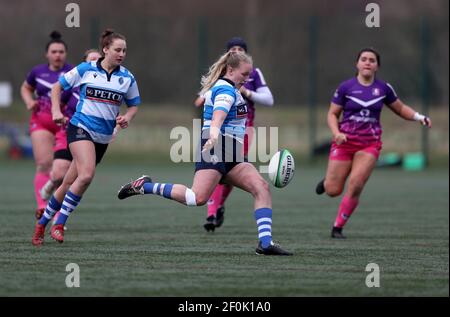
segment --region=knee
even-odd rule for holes
[[[51,161],[39,160],[37,161],[36,162],[36,168],[37,172],[50,172],[52,166],[52,162]]]
[[[335,197],[341,195],[343,188],[339,186],[328,186],[328,184],[325,188],[326,192],[327,195],[331,197]]]
[[[54,175],[52,175],[53,180],[52,180],[55,185],[55,186],[59,186],[62,182],[65,174],[60,171],[53,171],[52,174]]]
[[[94,171],[90,171],[88,172],[84,172],[79,174],[77,178],[77,181],[84,185],[89,185],[92,181],[94,177],[95,172]]]
[[[193,190],[190,188],[186,188],[185,195],[185,204],[188,206],[202,206],[206,204],[209,199],[209,195],[208,197],[206,193],[197,190]]]
[[[195,195],[196,201],[196,205],[198,206],[202,206],[206,204],[209,199],[210,198],[206,195],[202,193],[196,193],[196,197]]]

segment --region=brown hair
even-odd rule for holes
[[[62,40],[62,35],[57,31],[52,31],[50,35],[49,35],[51,39],[46,45],[46,50],[47,52],[51,44],[56,43],[63,44],[65,48],[66,52],[68,48],[66,43]]]
[[[103,48],[108,48],[112,43],[115,39],[121,39],[125,41],[126,41],[126,37],[119,33],[118,33],[111,29],[106,29],[102,34],[100,38],[100,43],[99,47],[101,56],[104,56]]]
[[[370,47],[366,47],[366,48],[361,49],[358,53],[356,61],[358,62],[361,56],[364,52],[369,52],[373,53],[376,57],[377,62],[378,66],[381,66],[381,62],[380,55],[374,48]]]

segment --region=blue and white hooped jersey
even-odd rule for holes
[[[101,58],[98,61],[86,62],[80,64],[59,78],[59,81],[65,90],[75,87],[80,86],[80,98],[76,108],[76,112],[71,118],[70,123],[87,131],[95,142],[105,144],[111,141],[116,122],[120,106],[124,100],[128,107],[140,104],[140,97],[136,80],[132,74],[123,66],[118,66],[110,75],[101,66]]]
[[[204,94],[205,100],[203,114],[203,119],[204,121],[202,129],[203,130],[209,129],[210,127],[214,111],[221,110],[227,113],[227,116],[224,121],[221,128],[221,134],[227,136],[234,138],[243,144],[245,133],[245,127],[248,110],[246,102],[239,91],[232,82],[221,77],[213,86],[213,87]]]

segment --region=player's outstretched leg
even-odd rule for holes
[[[203,170],[196,171],[193,182],[192,189],[186,186],[181,184],[163,183],[153,182],[149,176],[145,175],[129,183],[122,186],[118,193],[118,198],[123,199],[135,195],[139,195],[150,194],[160,196],[170,200],[173,200],[187,206],[200,206],[205,205],[213,190],[218,183],[221,177],[220,172],[210,169],[205,169]]]
[[[144,193],[144,189],[143,185],[146,183],[151,183],[152,179],[148,176],[144,175],[133,181],[122,186],[118,193],[118,198],[122,200],[123,199],[136,195],[143,195]]]

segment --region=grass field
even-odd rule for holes
[[[225,224],[213,234],[205,232],[202,226],[206,213],[206,207],[188,208],[155,196],[134,197],[120,202],[116,197],[117,190],[121,184],[146,172],[160,181],[191,183],[193,173],[192,164],[133,165],[105,163],[99,166],[95,180],[67,224],[66,240],[61,246],[46,236],[46,243],[40,248],[32,247],[31,240],[34,224],[34,202],[32,190],[33,165],[31,161],[17,162],[2,162],[0,169],[1,188],[0,195],[1,226],[0,235],[0,296],[449,296],[449,184],[448,169],[435,169],[424,172],[379,169],[375,171],[367,186],[359,207],[345,229],[348,240],[336,241],[329,238],[329,232],[340,200],[314,195],[314,186],[324,172],[324,167],[298,167],[293,182],[284,189],[273,189],[274,211],[273,237],[287,249],[296,253],[293,257],[257,257],[254,252],[257,242],[256,227],[252,211],[252,202],[248,194],[235,190],[227,204]],[[65,284],[67,263],[76,263],[80,266],[81,288],[67,288]],[[378,264],[381,271],[379,288],[366,288],[366,265],[372,262]]]

